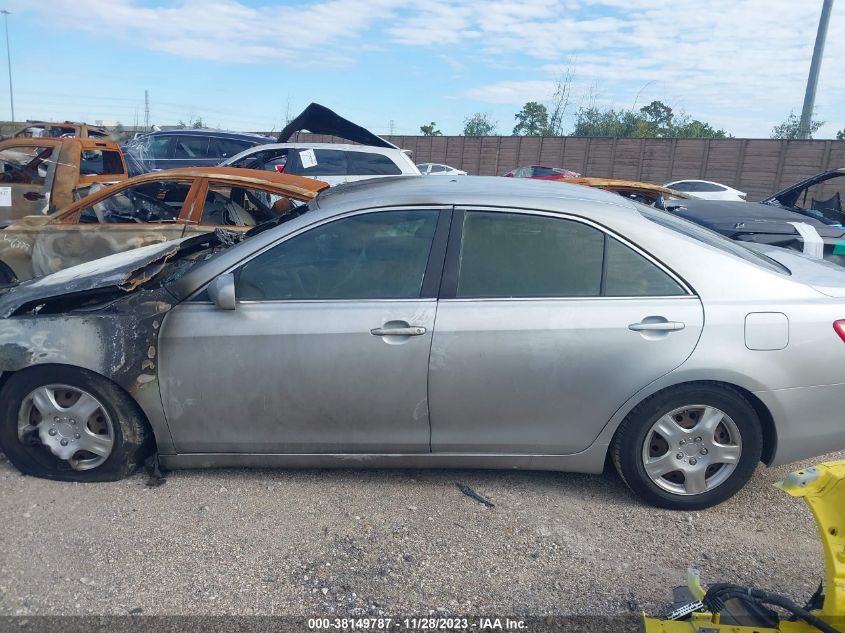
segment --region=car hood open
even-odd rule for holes
[[[397,146],[374,134],[368,130],[342,117],[328,108],[316,103],[311,103],[281,131],[277,139],[279,143],[287,142],[296,132],[306,130],[315,134],[326,134],[340,137],[353,142],[366,145],[398,149]]]

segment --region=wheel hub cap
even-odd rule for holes
[[[695,495],[704,493],[724,483],[734,471],[740,459],[742,447],[740,434],[737,426],[729,416],[717,408],[706,405],[689,405],[671,411],[657,420],[647,434],[643,450],[643,465],[650,480],[665,491],[680,495]]]
[[[19,412],[18,425],[18,439],[36,438],[57,458],[67,462],[75,470],[85,470],[97,467],[110,456],[114,442],[114,429],[110,417],[98,399],[86,391],[65,385],[47,385],[35,389],[24,399]]]

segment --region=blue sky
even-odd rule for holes
[[[503,135],[511,133],[515,113],[527,100],[550,101],[556,79],[568,69],[573,73],[569,113],[587,101],[621,108],[657,99],[739,136],[764,137],[793,110],[799,113],[822,0],[510,0],[506,2],[371,0],[274,1],[270,0],[105,0],[7,0],[17,117],[133,123],[144,119],[144,89],[150,90],[151,122],[163,125],[197,116],[216,128],[269,131],[283,126],[287,110],[292,116],[314,100],[379,133],[409,134],[418,134],[420,125],[434,120],[445,134],[461,133],[463,119],[477,111],[489,113]],[[834,5],[816,105],[818,118],[828,121],[816,138],[829,137],[845,126],[845,4]],[[8,118],[8,93],[5,74],[0,68],[0,117]]]

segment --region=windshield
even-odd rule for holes
[[[648,220],[724,252],[740,258],[750,263],[761,266],[771,271],[783,274],[791,274],[789,269],[773,259],[744,246],[741,242],[733,241],[715,232],[667,212],[643,205],[638,205],[637,210]]]

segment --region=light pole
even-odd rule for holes
[[[809,136],[820,69],[833,0],[824,0],[818,27],[805,95],[799,127],[799,138],[805,139]]]
[[[8,16],[10,12],[4,9],[0,11],[4,17],[7,52],[8,71],[9,79],[11,115],[12,123],[15,123],[14,104],[13,95],[12,74],[11,67],[10,46],[8,28]]]

